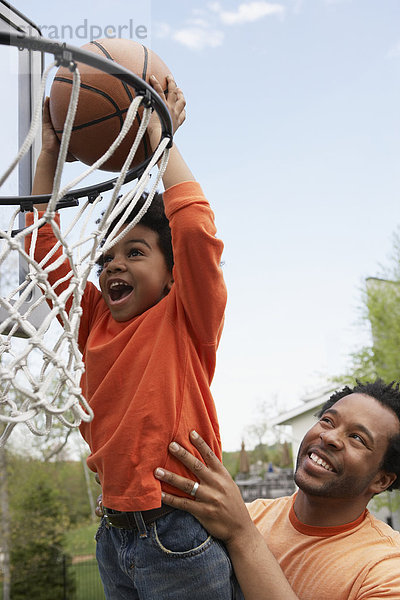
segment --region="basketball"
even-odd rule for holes
[[[128,109],[135,95],[135,89],[113,76],[82,63],[77,63],[81,77],[80,94],[68,151],[78,160],[88,165],[92,164],[105,153],[120,132]],[[133,72],[148,83],[150,75],[155,75],[165,91],[167,87],[166,76],[171,72],[163,61],[151,50],[137,42],[126,39],[107,38],[93,41],[81,47],[112,60]],[[50,92],[50,117],[57,136],[61,139],[72,87],[73,76],[69,69],[61,67],[57,70]],[[143,111],[141,107],[129,132],[111,157],[101,166],[102,170],[115,172],[120,171],[134,140],[141,121]],[[130,168],[140,164],[152,154],[148,138],[146,133],[138,148]]]

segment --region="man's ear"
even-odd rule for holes
[[[396,480],[397,476],[395,473],[389,473],[383,470],[380,470],[373,481],[370,486],[370,490],[373,495],[379,494],[384,491]]]

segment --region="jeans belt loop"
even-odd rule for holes
[[[140,538],[147,538],[148,536],[145,522],[144,521],[143,516],[141,511],[139,511],[133,513],[134,518],[139,535]]]

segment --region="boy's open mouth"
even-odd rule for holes
[[[114,282],[116,281],[110,283],[108,290],[109,296],[112,302],[117,302],[122,300],[129,295],[133,291],[133,287],[122,281]]]

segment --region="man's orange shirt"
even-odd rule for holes
[[[292,588],[300,600],[400,600],[400,533],[376,518],[367,509],[356,521],[337,527],[316,527],[305,525],[298,520],[293,509],[294,496],[269,500],[259,499],[248,505],[250,515],[282,569]]]
[[[103,504],[109,508],[124,511],[148,510],[161,506],[161,487],[167,491],[177,491],[154,479],[153,471],[159,466],[193,478],[192,474],[168,453],[168,445],[173,439],[189,448],[189,431],[195,428],[211,447],[217,456],[221,458],[221,444],[216,412],[210,389],[216,362],[216,352],[222,330],[226,300],[226,291],[220,264],[223,245],[217,238],[213,214],[197,182],[186,182],[172,187],[163,194],[165,210],[171,226],[174,254],[173,285],[168,295],[142,314],[126,322],[116,322],[112,317],[97,286],[87,283],[82,302],[83,311],[78,340],[85,364],[81,387],[94,412],[94,420],[89,423],[82,423],[80,429],[91,450],[88,466],[99,474],[103,495]],[[39,229],[37,260],[46,254],[55,242],[50,225]],[[70,269],[67,262],[50,276],[57,281]],[[65,284],[57,288],[58,294],[65,288]]]

